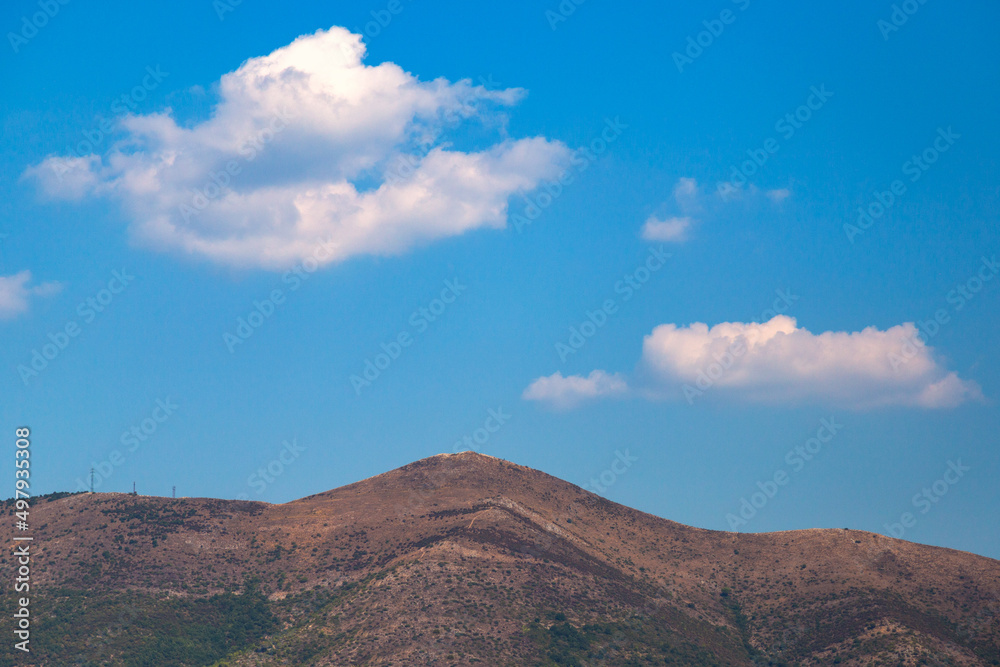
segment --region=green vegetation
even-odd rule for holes
[[[635,616],[624,621],[591,623],[578,627],[567,621],[564,613],[548,614],[555,621],[546,627],[537,620],[528,625],[526,632],[539,651],[538,667],[583,667],[590,664],[612,664],[624,667],[643,667],[655,665],[700,666],[721,666],[724,661],[674,632],[659,618]]]
[[[27,660],[17,655],[17,664],[34,664],[127,667],[157,667],[209,665],[232,653],[252,646],[278,625],[266,598],[259,590],[255,581],[248,580],[240,595],[230,593],[195,599],[127,592],[114,595],[93,596],[84,591],[69,589],[57,589],[35,596],[36,627],[30,655]],[[0,660],[1,665],[14,665],[14,655]]]
[[[32,505],[36,505],[41,502],[50,502],[74,495],[78,495],[79,492],[54,492],[52,493],[35,496],[30,501]],[[16,498],[12,497],[11,498],[0,500],[0,505],[6,509],[7,507],[13,508],[16,503]]]

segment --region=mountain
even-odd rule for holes
[[[33,505],[32,654],[5,651],[3,664],[71,665],[525,665],[1000,665],[1000,561],[848,529],[743,534],[696,529],[622,506],[541,472],[481,454],[463,453],[431,457],[356,483],[280,505],[210,499],[174,499],[123,494],[52,494]],[[8,549],[1,563],[11,582],[16,562]],[[2,612],[10,619],[14,596],[6,595]]]

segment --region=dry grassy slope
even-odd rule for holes
[[[676,630],[669,643],[688,641],[709,648],[718,664],[750,664],[749,646],[765,655],[799,664],[868,664],[873,657],[915,665],[924,654],[957,664],[988,664],[999,652],[1000,562],[962,552],[918,545],[859,531],[815,530],[762,534],[737,534],[692,528],[617,505],[543,473],[484,455],[468,453],[432,457],[357,483],[281,505],[199,499],[174,500],[109,494],[75,496],[40,505],[33,514],[43,555],[36,572],[41,582],[116,588],[124,585],[202,595],[239,582],[246,573],[259,573],[274,588],[273,599],[360,582],[323,613],[302,616],[275,640],[272,653],[249,653],[239,664],[291,664],[272,661],[320,638],[319,652],[304,664],[471,664],[473,655],[489,664],[533,664],[539,650],[524,631],[533,619],[564,612],[571,624],[624,621],[633,615]],[[610,656],[629,642],[620,636],[611,638]]]

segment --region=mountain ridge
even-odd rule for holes
[[[428,457],[363,480],[281,504],[192,498],[169,499],[125,494],[79,494],[39,503],[33,510],[40,559],[34,575],[43,600],[40,616],[52,619],[80,593],[115,607],[121,595],[138,596],[154,615],[169,603],[211,614],[252,602],[253,618],[275,617],[273,627],[262,620],[240,645],[216,637],[212,655],[227,665],[618,664],[872,664],[1000,664],[1000,562],[981,556],[848,529],[812,529],[771,533],[735,533],[694,528],[620,505],[543,472],[494,457],[466,452]],[[148,628],[137,645],[161,652],[158,664],[214,664],[173,660],[154,628]],[[93,623],[93,609],[80,615],[80,624]],[[13,567],[9,553],[1,565]]]

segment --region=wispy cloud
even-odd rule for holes
[[[718,202],[725,204],[739,202],[754,202],[765,198],[776,204],[780,204],[791,197],[793,193],[790,188],[780,188],[764,190],[751,183],[746,185],[738,185],[726,184],[727,188],[723,191],[716,191],[714,199]]]
[[[694,221],[689,217],[674,217],[661,220],[654,216],[650,216],[644,224],[641,235],[644,240],[664,242],[680,242],[686,240],[689,229]]]
[[[728,195],[704,196],[695,178],[682,177],[675,183],[672,193],[672,199],[658,207],[667,211],[678,211],[680,214],[651,215],[645,220],[640,233],[642,239],[647,241],[681,243],[690,239],[692,230],[698,224],[699,219],[719,213],[726,207],[740,201],[749,202],[766,198],[776,204],[780,204],[791,196],[791,190],[785,188],[762,191],[752,184],[746,188],[734,188]]]
[[[0,276],[0,319],[11,319],[27,311],[32,297],[47,297],[58,293],[62,288],[61,284],[54,282],[46,282],[30,287],[32,276],[30,271],[25,270],[9,276]]]
[[[688,177],[681,177],[675,185],[673,192],[673,196],[676,203],[682,211],[687,212],[698,210],[700,207],[699,197],[700,193],[696,179]]]
[[[766,196],[776,203],[780,203],[791,197],[791,191],[785,187],[780,189],[774,189],[766,191]]]

